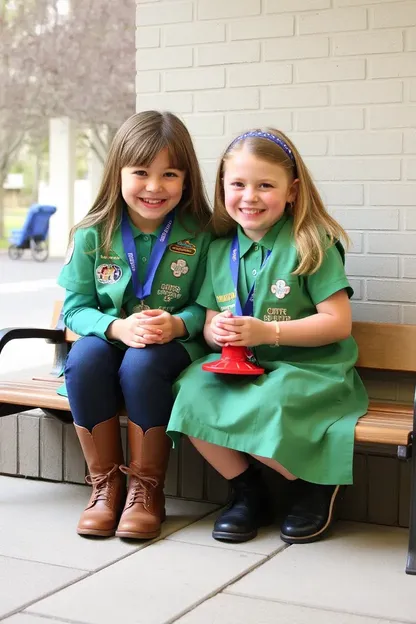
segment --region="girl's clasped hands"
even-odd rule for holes
[[[275,331],[270,324],[251,316],[235,316],[228,310],[214,316],[211,321],[211,327],[212,337],[215,343],[220,347],[229,346],[240,346],[253,347],[265,344],[269,344],[273,342],[273,336],[270,335]]]
[[[120,341],[130,347],[137,348],[142,348],[152,344],[164,344],[184,335],[185,331],[184,323],[179,317],[175,316],[164,310],[158,309],[151,309],[131,314],[128,318],[115,320],[111,327],[111,339]]]

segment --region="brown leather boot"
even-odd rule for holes
[[[86,478],[86,482],[92,486],[93,490],[88,504],[80,518],[76,532],[81,535],[92,535],[106,537],[114,535],[125,498],[125,477],[119,472],[119,467],[123,462],[123,456],[120,431],[119,417],[114,417],[95,426],[91,433],[85,427],[74,425],[88,466],[89,474]]]
[[[117,537],[137,539],[150,539],[159,536],[161,528],[161,523],[165,518],[164,480],[168,462],[171,445],[171,440],[166,434],[166,427],[159,426],[150,429],[144,434],[141,427],[128,420],[128,439],[131,456],[130,467],[120,466],[120,470],[129,476],[129,484],[126,502],[116,533]]]

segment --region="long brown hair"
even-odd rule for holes
[[[177,208],[178,217],[193,215],[201,230],[206,227],[212,216],[191,137],[183,122],[175,115],[169,112],[145,111],[133,115],[123,123],[113,139],[106,160],[101,185],[96,199],[86,216],[71,230],[70,239],[77,229],[100,225],[100,233],[101,245],[108,254],[114,233],[120,222],[125,203],[121,193],[121,169],[125,167],[149,166],[160,151],[167,148],[171,167],[185,172],[184,188],[181,200]]]
[[[236,223],[227,213],[224,200],[224,186],[223,181],[225,165],[235,152],[245,148],[252,154],[260,159],[279,165],[285,169],[290,183],[298,179],[296,199],[292,204],[286,206],[286,212],[293,216],[294,238],[299,258],[299,264],[294,274],[311,274],[317,271],[323,261],[326,249],[342,239],[348,248],[349,237],[341,226],[330,215],[327,211],[309,172],[302,158],[293,143],[284,133],[273,128],[255,129],[248,132],[264,132],[272,134],[284,142],[290,148],[294,160],[278,145],[269,139],[260,137],[246,137],[232,144],[225,151],[221,159],[216,179],[213,220],[214,232],[221,237],[236,229]]]

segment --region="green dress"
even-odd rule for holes
[[[308,481],[321,484],[347,484],[352,482],[352,466],[355,425],[359,417],[366,413],[368,405],[367,393],[354,367],[358,353],[354,338],[350,338],[321,347],[260,346],[253,349],[257,361],[266,371],[258,377],[223,375],[202,371],[201,364],[217,359],[220,354],[212,354],[193,363],[179,378],[174,388],[177,394],[167,432],[176,444],[180,432],[218,445],[252,454],[275,459],[294,475]],[[239,229],[240,257],[240,273],[238,287],[240,301],[245,302],[251,285],[255,278],[254,316],[265,321],[284,321],[304,318],[316,313],[316,306],[339,290],[346,289],[350,297],[353,293],[344,271],[344,253],[341,245],[329,247],[319,271],[311,275],[292,275],[299,262],[292,234],[292,219],[285,216],[257,243],[253,242]],[[197,302],[208,309],[222,311],[229,308],[234,313],[236,295],[229,267],[231,239],[218,239],[212,243],[208,254],[207,273]],[[259,270],[268,248],[272,252],[268,262]]]

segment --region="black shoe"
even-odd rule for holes
[[[268,492],[260,474],[251,465],[246,471],[234,479],[230,480],[232,487],[232,499],[224,511],[216,520],[212,534],[213,538],[220,541],[243,542],[256,538],[258,528],[272,523],[273,515],[268,498]]]
[[[280,536],[283,541],[290,544],[308,543],[316,541],[320,539],[326,534],[330,527],[333,520],[335,502],[340,489],[340,485],[321,485],[300,481],[296,485],[299,489],[297,500],[288,514],[282,523]]]

